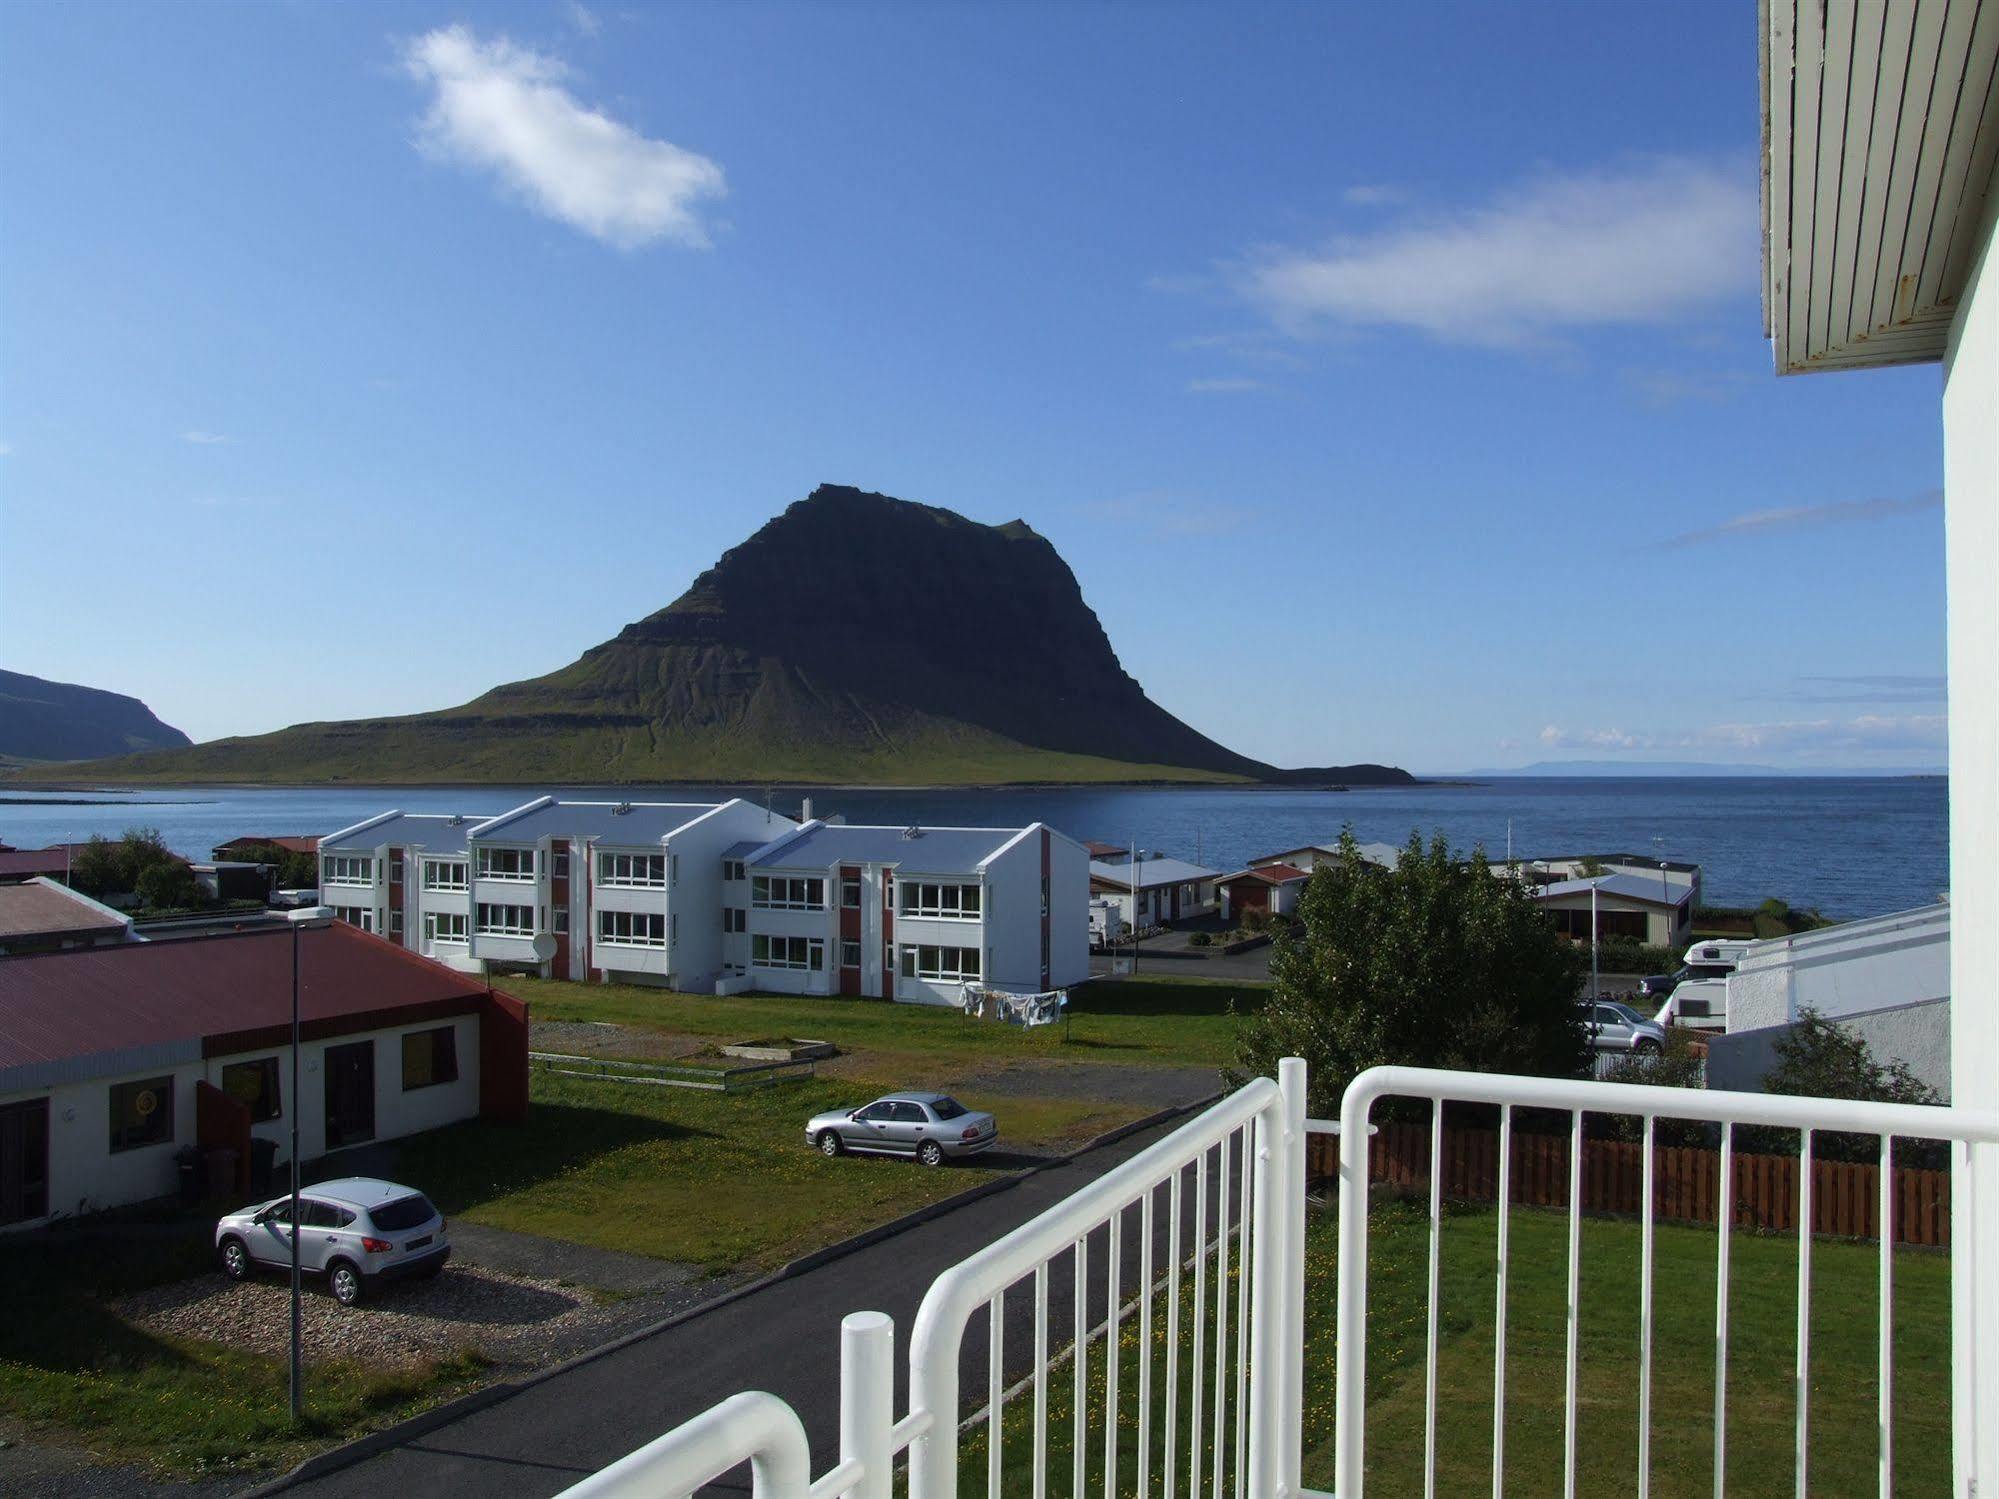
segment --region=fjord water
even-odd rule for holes
[[[1882,913],[1933,901],[1947,884],[1947,781],[1942,778],[1520,778],[1493,778],[1477,784],[1324,791],[1297,789],[1074,787],[772,790],[770,805],[795,814],[801,795],[812,797],[816,814],[884,824],[1015,826],[1040,819],[1078,838],[1130,843],[1230,870],[1261,854],[1334,839],[1349,824],[1362,841],[1404,842],[1413,829],[1503,857],[1511,824],[1513,850],[1519,858],[1618,850],[1699,862],[1713,904],[1751,904],[1771,895],[1845,919]],[[0,840],[24,848],[154,825],[176,851],[200,859],[224,839],[242,835],[325,834],[387,809],[493,815],[548,790],[534,785],[458,788],[328,787],[198,788],[39,794],[0,792]],[[720,787],[561,787],[562,796],[669,801],[766,792]],[[92,806],[60,803],[85,797],[106,799]]]

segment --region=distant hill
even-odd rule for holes
[[[55,682],[22,673],[0,670],[0,761],[73,761],[154,749],[184,747],[192,743],[186,734],[162,722],[137,698],[82,685]]]
[[[981,525],[949,511],[840,486],[822,486],[726,553],[679,598],[552,674],[501,686],[460,707],[405,717],[298,725],[278,732],[91,765],[92,778],[123,781],[648,782],[699,780],[894,784],[1144,780],[1402,783],[1412,779],[1393,767],[1355,765],[1286,773],[1216,744],[1154,703],[1124,670],[1066,562],[1023,521]]]
[[[1576,761],[1544,761],[1508,769],[1484,769],[1448,773],[1457,777],[1592,778],[1809,777],[1909,777],[1947,774],[1943,768],[1791,767],[1713,762]]]

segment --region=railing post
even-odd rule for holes
[[[841,1323],[840,1463],[859,1462],[864,1470],[859,1481],[845,1492],[845,1499],[890,1499],[892,1470],[894,1323],[890,1317],[875,1310],[848,1314]]]
[[[1289,1101],[1281,1093],[1256,1115],[1252,1231],[1251,1378],[1246,1492],[1257,1497],[1279,1494],[1288,1482],[1288,1445],[1296,1390],[1292,1389],[1288,1323],[1292,1304],[1287,1261],[1290,1245],[1290,1198],[1295,1195],[1302,1201],[1303,1182],[1290,1179],[1291,1150],[1285,1136]],[[1280,1083],[1288,1062],[1280,1063]]]
[[[1287,1250],[1284,1260],[1287,1312],[1284,1333],[1286,1372],[1284,1384],[1285,1416],[1282,1479],[1287,1493],[1296,1494],[1302,1491],[1303,1358],[1305,1299],[1306,1161],[1307,1139],[1307,1068],[1304,1060],[1294,1057],[1280,1060],[1278,1082],[1283,1103],[1286,1161],[1282,1196]]]
[[[1369,1120],[1374,1092],[1358,1082],[1347,1087],[1341,1110],[1336,1335],[1338,1354],[1335,1384],[1335,1492],[1343,1499],[1361,1499],[1364,1479],[1364,1411],[1369,1159]],[[1433,1182],[1440,1163],[1432,1162]],[[1433,1096],[1441,1109],[1441,1096]]]

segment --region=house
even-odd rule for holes
[[[67,882],[71,863],[70,845],[58,845],[38,850],[0,849],[0,884],[18,883],[38,878]]]
[[[99,946],[0,959],[0,1226],[17,1227],[162,1197],[175,1191],[177,1149],[234,1149],[238,1192],[247,1192],[252,1138],[267,1140],[287,1159],[295,1107],[303,1159],[377,1139],[391,1139],[475,1116],[522,1118],[527,1100],[527,1015],[517,1001],[342,923],[326,927]],[[295,940],[303,1047],[296,1099],[290,1043]]]
[[[328,836],[320,842],[321,898],[343,919],[462,971],[710,989],[723,972],[722,900],[718,875],[722,848],[745,841],[760,843],[797,826],[793,820],[746,801],[650,803],[571,800],[545,796],[490,819],[390,811]]]
[[[1270,914],[1288,915],[1296,909],[1298,899],[1310,877],[1308,872],[1283,862],[1255,866],[1221,878],[1216,883],[1220,901],[1220,913],[1224,920],[1239,920],[1245,913],[1254,910]]]
[[[1044,992],[1089,978],[1087,899],[1090,865],[1084,846],[1039,822],[1020,828],[898,827],[847,825],[814,819],[764,842],[743,841],[723,851],[717,863],[727,992],[747,988],[794,994],[867,996],[930,1004],[954,1003],[967,983],[1022,993]]]
[[[1218,905],[1215,884],[1220,871],[1159,855],[1141,854],[1135,861],[1116,863],[1092,861],[1089,868],[1089,898],[1112,902],[1122,923],[1142,930],[1168,922],[1213,913]]]
[[[1947,1099],[1951,1092],[1950,905],[1942,902],[1912,910],[1747,944],[1726,981],[1726,1033],[1709,1038],[1708,1086],[1756,1091],[1776,1059],[1775,1045],[1809,1007],[1865,1040],[1876,1059],[1902,1061],[1914,1075]]]
[[[247,900],[266,901],[273,888],[275,871],[271,865],[248,861],[219,859],[215,861],[190,863],[190,868],[196,880],[213,901]]]
[[[1580,942],[1625,940],[1677,949],[1691,940],[1694,897],[1691,885],[1662,887],[1656,879],[1621,873],[1587,878],[1562,880],[1532,888],[1532,898],[1551,914],[1558,930]]]
[[[1497,875],[1516,875],[1530,884],[1546,885],[1590,877],[1592,872],[1603,875],[1627,875],[1652,881],[1655,891],[1668,900],[1678,900],[1683,893],[1691,895],[1691,908],[1702,904],[1701,868],[1699,864],[1620,852],[1564,855],[1508,862],[1491,860],[1491,871]]]
[[[321,841],[320,837],[305,835],[243,835],[228,840],[213,847],[211,854],[212,859],[225,862],[241,860],[251,853],[274,847],[292,853],[317,854]]]
[[[1285,865],[1309,874],[1321,865],[1337,861],[1341,852],[1337,844],[1327,845],[1308,845],[1262,856],[1246,861],[1249,869]],[[1400,847],[1382,842],[1366,842],[1358,845],[1360,856],[1367,862],[1389,870],[1396,868],[1402,852]]]
[[[1085,840],[1083,845],[1092,861],[1112,863],[1128,861],[1131,851],[1128,847],[1118,843],[1095,840]]]
[[[0,956],[131,942],[135,940],[131,917],[48,878],[34,877],[16,883],[0,884]]]

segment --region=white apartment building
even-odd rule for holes
[[[321,840],[321,899],[342,918],[461,971],[709,988],[722,976],[723,919],[718,870],[721,849],[748,839],[763,843],[798,825],[794,820],[743,800],[660,803],[567,800],[548,795],[490,819],[390,811]]]
[[[1079,983],[1089,976],[1087,902],[1089,862],[1085,846],[1039,823],[1018,829],[854,826],[813,820],[768,841],[744,840],[723,851],[718,863],[725,992],[752,989],[807,995],[867,996],[930,1004],[954,1003],[966,982],[1028,994]]]

